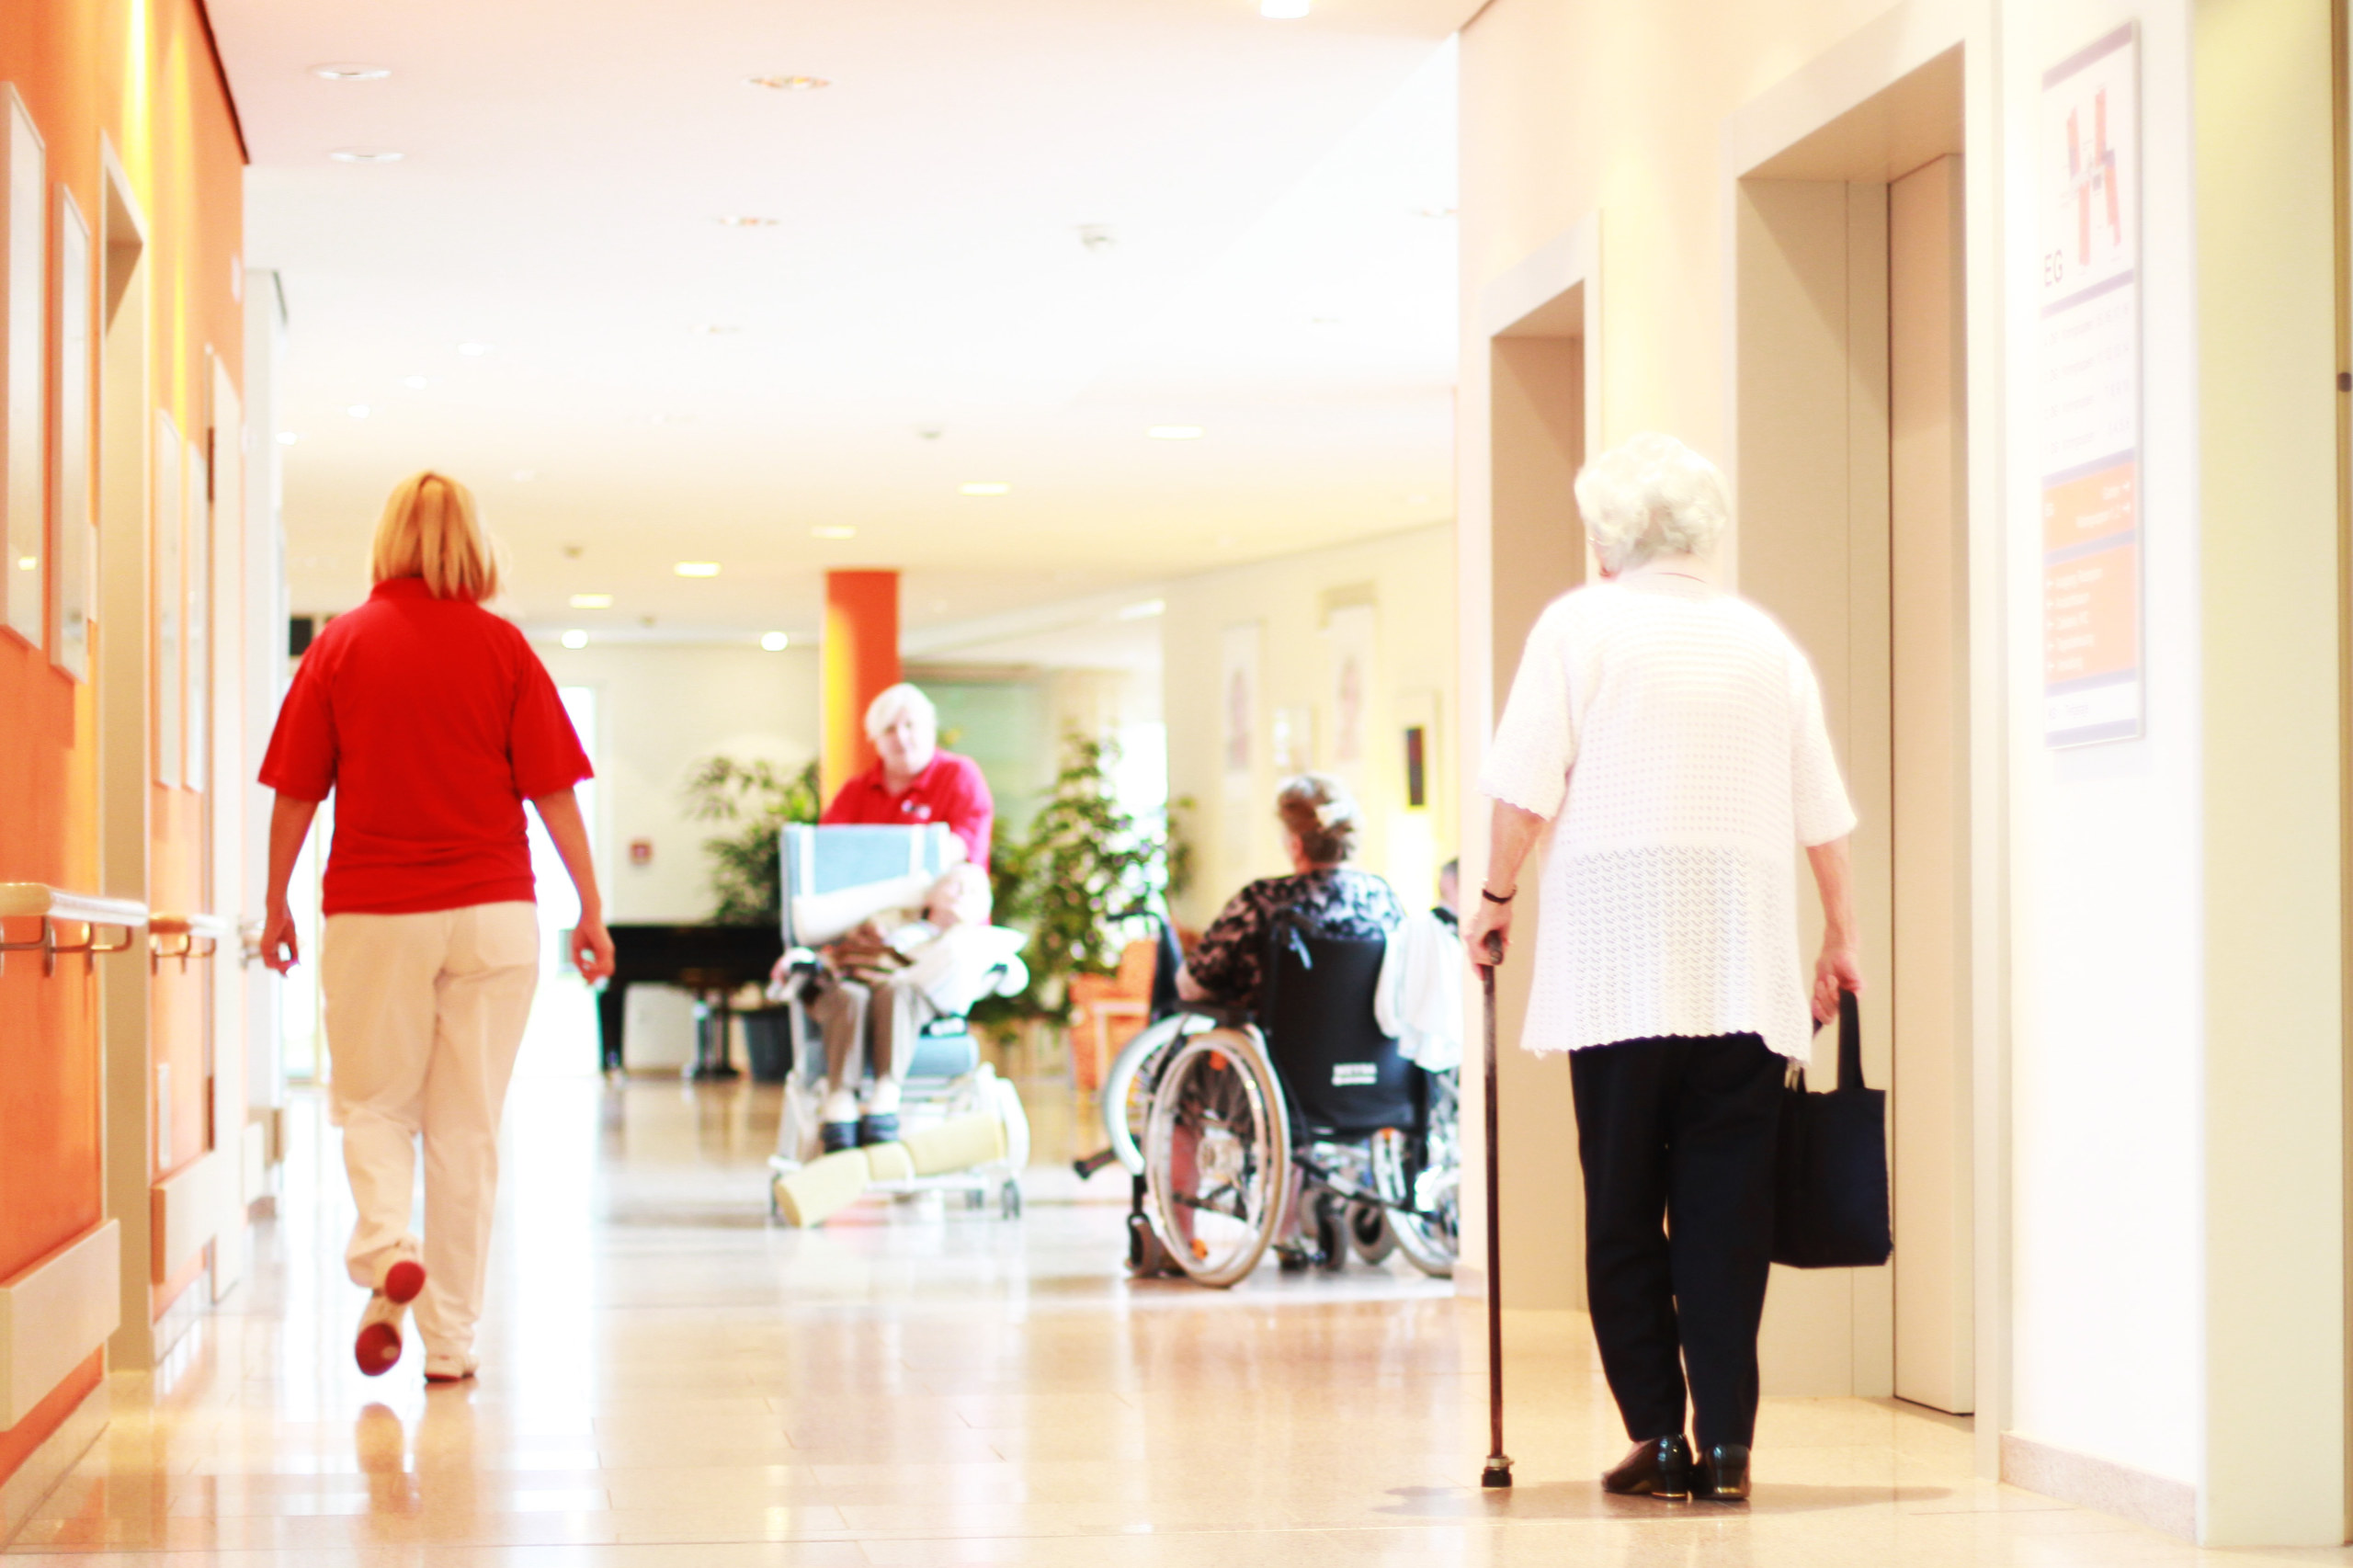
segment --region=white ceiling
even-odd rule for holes
[[[1182,573],[1443,518],[1450,510],[1455,244],[1452,32],[1476,0],[1322,0],[1303,21],[1262,20],[1251,0],[579,0],[211,1],[211,11],[250,145],[247,261],[279,271],[291,323],[280,414],[291,583],[297,609],[339,609],[364,594],[367,530],[391,482],[428,464],[472,483],[514,564],[504,610],[531,624],[813,632],[824,567],[904,566],[910,630],[970,621]],[[388,80],[329,83],[309,69],[331,62],[389,66]],[[778,93],[745,83],[763,74],[828,77],[823,91]],[[346,148],[399,151],[397,164],[335,163]],[[1201,426],[1199,440],[1146,439],[1152,425]],[[574,592],[612,593],[610,611],[565,608]],[[720,562],[711,580],[675,576],[676,560]],[[774,217],[774,227],[728,228],[721,215]],[[973,481],[1010,483],[1004,496],[960,494]]]

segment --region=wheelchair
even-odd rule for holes
[[[902,826],[786,826],[781,832],[783,933],[790,976],[782,987],[791,1056],[775,1151],[770,1159],[770,1218],[780,1216],[775,1184],[821,1153],[819,1115],[828,1090],[826,1052],[821,1030],[804,1006],[803,993],[820,966],[815,949],[881,909],[910,905],[963,854],[945,824]],[[1023,1207],[1018,1176],[1029,1162],[1031,1134],[1017,1090],[979,1056],[978,1045],[964,1017],[943,1014],[929,1020],[915,1041],[899,1114],[906,1131],[975,1113],[996,1115],[1004,1130],[1002,1157],[966,1170],[874,1183],[868,1190],[902,1199],[935,1192],[962,1196],[968,1208],[979,1210],[994,1199],[1003,1218],[1018,1218]],[[1015,994],[1029,982],[1025,967],[1015,958],[991,974],[996,994]]]
[[[1312,936],[1281,920],[1271,933],[1262,1010],[1257,1019],[1179,1003],[1131,1041],[1107,1078],[1102,1100],[1111,1154],[1138,1176],[1141,1221],[1131,1220],[1131,1264],[1142,1273],[1170,1267],[1205,1287],[1228,1288],[1250,1274],[1278,1238],[1293,1233],[1312,1240],[1324,1267],[1339,1267],[1350,1251],[1374,1263],[1398,1249],[1424,1274],[1449,1277],[1458,1253],[1460,1153],[1455,1073],[1429,1074],[1406,1060],[1374,1021],[1372,998],[1386,949],[1385,941]]]

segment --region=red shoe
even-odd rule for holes
[[[411,1256],[403,1256],[386,1268],[379,1287],[380,1292],[392,1302],[404,1305],[412,1301],[421,1293],[426,1282],[426,1271],[421,1262]]]
[[[402,1324],[407,1311],[406,1301],[395,1301],[383,1292],[372,1293],[362,1316],[355,1340],[355,1361],[364,1376],[378,1377],[390,1370],[400,1359],[404,1346]]]

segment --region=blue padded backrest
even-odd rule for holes
[[[783,934],[787,947],[797,945],[791,926],[791,899],[892,879],[920,871],[938,875],[954,862],[952,834],[946,824],[905,825],[787,825],[779,833],[783,894]]]

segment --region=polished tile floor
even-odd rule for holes
[[[518,1082],[512,1104],[494,1280],[478,1385],[426,1392],[415,1356],[378,1381],[352,1369],[347,1339],[358,1303],[336,1263],[348,1205],[315,1099],[299,1101],[280,1217],[260,1227],[252,1277],[148,1379],[119,1376],[110,1430],[7,1550],[85,1553],[85,1563],[661,1568],[1010,1563],[1097,1568],[1367,1563],[1837,1568],[1849,1564],[2092,1565],[2207,1561],[2346,1562],[2340,1552],[2209,1554],[2120,1521],[1971,1479],[1967,1424],[1887,1402],[1770,1400],[1761,1425],[1756,1502],[1728,1506],[1606,1498],[1593,1478],[1624,1447],[1579,1318],[1530,1313],[1510,1324],[1516,1490],[1484,1494],[1475,1485],[1485,1438],[1479,1311],[1403,1265],[1302,1279],[1267,1269],[1229,1294],[1122,1278],[1122,1183],[1040,1164],[1021,1221],[925,1204],[863,1204],[814,1233],[769,1227],[760,1176],[777,1107],[772,1090],[552,1076]],[[1041,1163],[1071,1144],[1067,1099],[1041,1091],[1035,1101]]]

